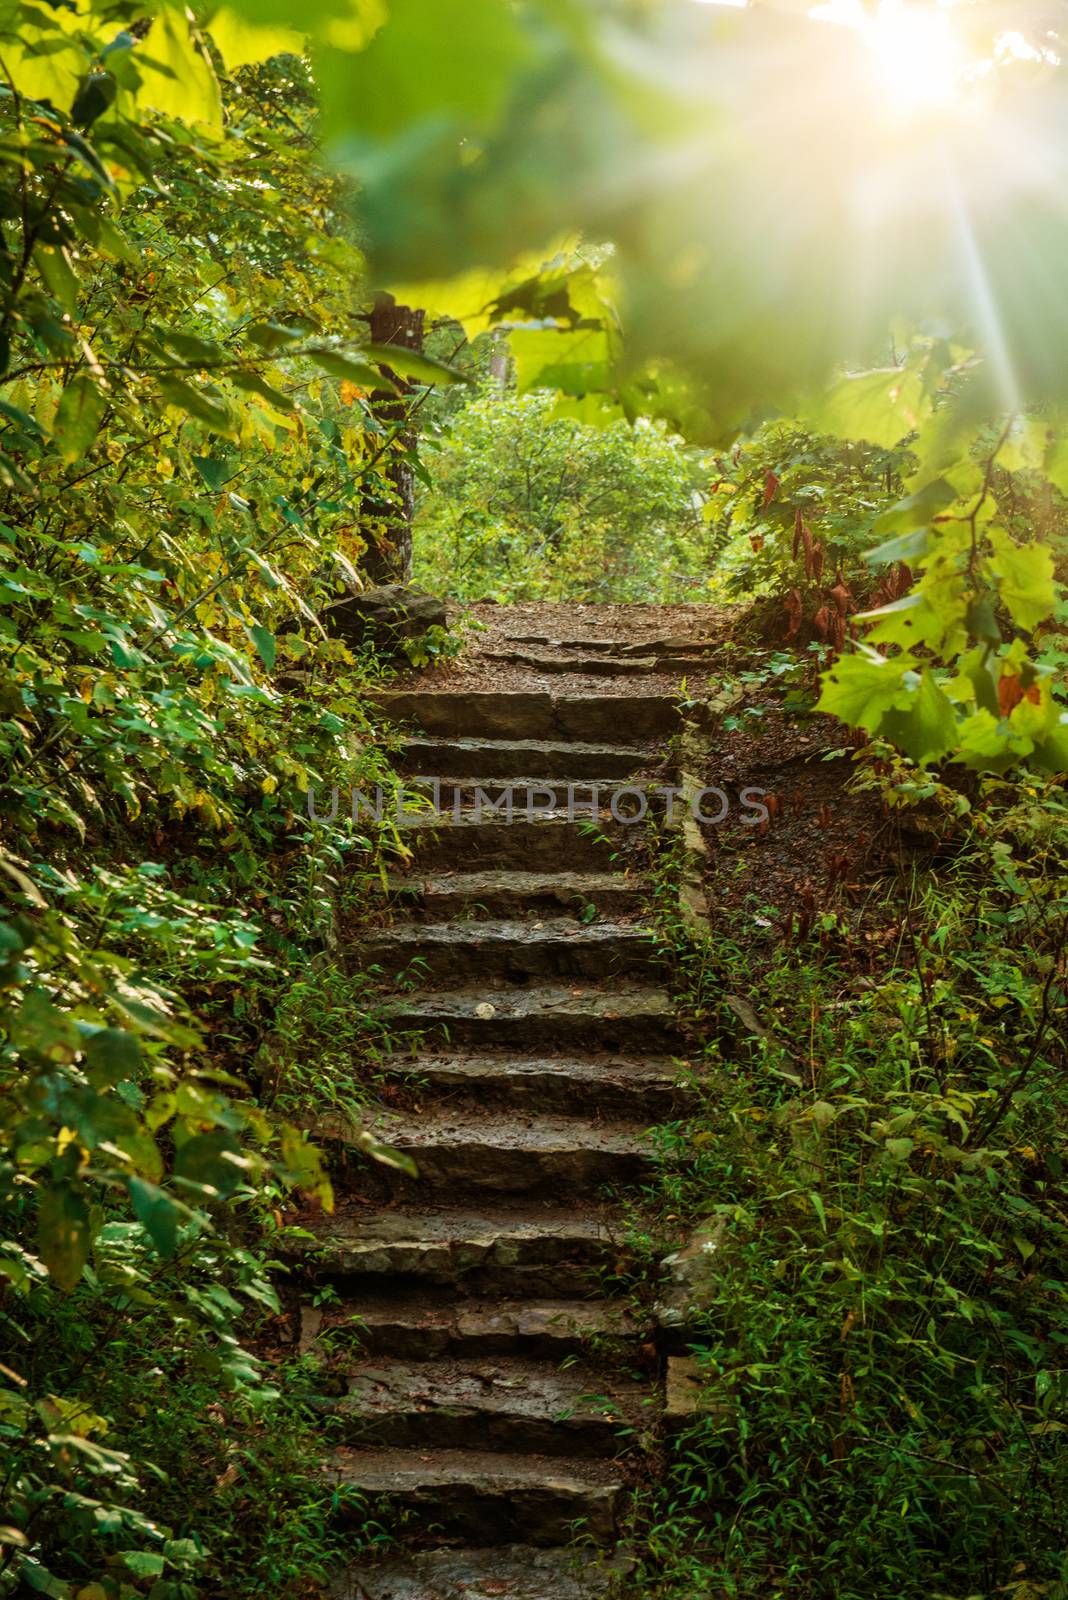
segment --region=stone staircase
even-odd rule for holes
[[[421,1033],[422,1051],[389,1066],[403,1110],[374,1117],[375,1138],[414,1160],[418,1172],[353,1166],[361,1197],[344,1193],[325,1227],[316,1271],[338,1294],[326,1312],[306,1308],[305,1343],[332,1327],[332,1362],[342,1358],[344,1393],[334,1402],[339,1443],[332,1471],[386,1508],[400,1535],[389,1555],[348,1572],[337,1592],[346,1600],[579,1600],[608,1593],[627,1564],[613,1553],[628,1492],[658,1426],[660,1380],[649,1334],[618,1285],[628,1266],[618,1195],[648,1178],[652,1157],[646,1129],[676,1113],[684,1093],[672,1004],[641,919],[645,884],[632,866],[635,827],[525,814],[525,790],[573,784],[576,804],[587,804],[591,786],[620,785],[655,756],[675,724],[675,700],[669,692],[631,694],[622,680],[675,652],[688,662],[698,647],[688,638],[638,653],[631,640],[521,641],[551,673],[596,658],[597,686],[583,692],[414,690],[380,696],[392,719],[412,729],[400,759],[411,778],[441,779],[441,802],[456,812],[406,823],[413,865],[391,881],[396,922],[364,935],[357,959],[388,977],[416,974],[416,987],[399,984],[388,1003],[394,1027]],[[513,820],[473,810],[475,788],[499,789],[502,780],[516,785]]]

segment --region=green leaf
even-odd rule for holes
[[[929,670],[924,669],[905,709],[891,708],[882,717],[879,727],[880,735],[887,738],[919,765],[940,760],[956,747],[959,737],[958,723],[953,703],[938,685]]]
[[[269,321],[250,325],[244,330],[245,336],[269,355],[304,337],[300,329],[285,326],[275,322]]]
[[[132,1208],[136,1217],[148,1234],[159,1255],[170,1260],[176,1254],[179,1225],[190,1215],[187,1209],[156,1185],[138,1177],[129,1179],[129,1190]]]
[[[224,401],[201,388],[172,375],[165,375],[158,380],[161,393],[168,404],[175,406],[220,434],[231,435],[235,432],[233,416],[228,405]]]
[[[573,330],[535,329],[520,328],[512,332],[510,341],[515,364],[517,388],[521,394],[536,388],[554,388],[572,396],[605,390],[611,382],[610,342],[607,330],[599,328]]]
[[[910,700],[910,691],[904,680],[913,663],[905,656],[888,659],[863,648],[855,653],[842,658],[824,675],[821,695],[815,709],[837,717],[849,725],[875,732],[888,712],[907,707]]]
[[[210,59],[192,26],[192,13],[186,8],[165,4],[158,7],[150,30],[136,52],[136,62],[142,83],[136,99],[140,105],[149,106],[166,116],[189,123],[200,123],[221,131],[222,115],[219,88]]]
[[[256,372],[248,370],[233,370],[228,375],[230,380],[236,387],[244,392],[251,393],[267,401],[269,405],[283,412],[292,412],[295,408],[295,403],[288,395],[271,385]]]
[[[363,353],[401,376],[432,385],[450,385],[473,382],[470,377],[442,361],[405,347],[373,344],[363,347]]]
[[[806,409],[805,419],[816,431],[852,441],[865,441],[883,448],[892,448],[917,429],[930,413],[931,403],[922,371],[914,367],[880,369],[848,376],[842,379]]]
[[[1039,471],[1043,469],[1048,452],[1050,432],[1049,424],[1046,420],[1032,417],[1017,417],[1013,421],[1008,435],[997,452],[997,464],[1005,470],[1010,471],[1030,470]]]
[[[36,419],[18,407],[5,400],[0,400],[0,415],[6,418],[20,429],[32,435],[41,436],[44,432]]]
[[[76,1285],[89,1256],[90,1240],[89,1213],[83,1196],[68,1183],[59,1182],[43,1190],[38,1203],[37,1220],[38,1252],[58,1288],[66,1293]]]
[[[130,1571],[139,1577],[156,1577],[163,1573],[167,1562],[163,1555],[155,1552],[142,1551],[138,1552],[124,1551],[122,1555],[122,1559]]]
[[[59,402],[53,425],[53,433],[61,458],[70,465],[83,456],[95,440],[107,403],[107,397],[103,389],[87,374],[79,374],[73,378],[64,390]]]
[[[305,1133],[289,1124],[284,1124],[281,1129],[281,1153],[286,1181],[307,1192],[315,1195],[327,1211],[333,1210],[333,1193],[319,1150],[309,1142]]]
[[[894,505],[880,515],[873,524],[873,531],[878,534],[907,533],[925,529],[932,520],[958,497],[956,491],[944,478],[938,478],[926,484],[914,493]]]
[[[84,79],[80,85],[71,107],[71,120],[80,128],[87,129],[112,106],[115,100],[118,86],[114,74],[104,71],[92,71]]]
[[[185,363],[197,367],[215,364],[225,359],[225,352],[217,342],[181,331],[163,328],[159,330],[160,336],[166,345],[176,353]]]
[[[307,353],[319,368],[328,374],[348,381],[367,390],[395,390],[396,386],[370,364],[345,353],[322,346],[309,347]]]
[[[373,1160],[380,1164],[403,1172],[412,1178],[418,1178],[418,1167],[413,1158],[405,1152],[397,1150],[381,1143],[367,1132],[359,1134],[357,1141],[360,1148]]]
[[[247,631],[264,665],[268,672],[273,671],[276,658],[276,642],[274,634],[266,628],[259,624],[248,626]]]
[[[488,128],[502,107],[511,85],[513,71],[529,53],[515,10],[497,0],[390,0],[388,20],[364,50],[344,62],[336,78],[327,74],[327,83],[337,88],[327,108],[329,130],[343,137],[348,133],[381,139],[421,137],[425,128],[447,127],[450,119],[465,128]]]
[[[85,1046],[85,1068],[91,1083],[97,1088],[111,1087],[120,1082],[135,1079],[140,1075],[142,1064],[140,1045],[135,1035],[125,1029],[101,1028],[90,1036]]]
[[[8,1023],[11,1042],[20,1052],[40,1056],[55,1062],[71,1062],[82,1045],[81,1037],[70,1013],[54,1003],[43,989],[34,987],[26,992],[17,1011]]]
[[[980,708],[962,721],[959,727],[959,762],[975,770],[1003,770],[1019,759],[1002,730],[1002,725],[998,717],[985,708]]]
[[[197,1186],[213,1190],[224,1197],[233,1193],[244,1180],[248,1161],[234,1137],[223,1129],[194,1136],[178,1149],[174,1164],[174,1177]]]
[[[35,254],[35,259],[42,278],[50,291],[63,309],[73,318],[77,314],[79,291],[79,283],[68,253],[62,246],[39,246]]]
[[[230,464],[223,459],[192,454],[191,460],[208,488],[216,492],[221,489],[233,470]]]
[[[1058,588],[1054,580],[1054,563],[1051,551],[1044,545],[1037,542],[1018,546],[1008,533],[993,527],[988,534],[993,551],[989,566],[998,582],[999,596],[1017,626],[1026,631],[1031,631],[1052,614],[1057,604]]]
[[[1044,465],[1044,472],[1047,477],[1062,494],[1068,496],[1068,417],[1061,416],[1056,420],[1054,440],[1048,452]]]
[[[876,566],[903,562],[910,563],[927,553],[930,539],[930,530],[925,527],[920,527],[909,533],[902,534],[885,542],[865,553],[864,559],[868,564]]]
[[[19,1564],[18,1575],[31,1590],[48,1595],[54,1600],[68,1600],[72,1592],[70,1584],[54,1575],[38,1561],[34,1558],[24,1558]]]
[[[304,35],[286,27],[270,26],[259,26],[244,19],[229,6],[224,6],[211,18],[210,33],[228,72],[232,73],[243,66],[268,60],[280,54],[302,55],[306,51],[307,41]]]

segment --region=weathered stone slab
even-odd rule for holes
[[[377,965],[392,976],[418,961],[423,983],[445,983],[482,978],[500,978],[524,983],[528,978],[581,977],[608,979],[648,971],[657,965],[658,951],[649,934],[639,926],[606,922],[582,923],[573,918],[555,918],[544,921],[496,921],[400,924],[366,938],[357,949],[357,960],[366,968]]]
[[[386,654],[400,654],[404,641],[422,636],[433,627],[446,628],[447,612],[445,602],[416,587],[399,584],[386,584],[350,595],[324,606],[319,613],[327,632],[356,648],[370,641]]]
[[[620,1252],[604,1211],[536,1206],[501,1205],[479,1209],[417,1206],[375,1210],[362,1207],[322,1221],[315,1248],[319,1272],[332,1278],[373,1280],[377,1286],[404,1287],[397,1280],[424,1281],[432,1285],[465,1285],[465,1293],[581,1296],[593,1289],[598,1269]]]
[[[670,1059],[653,1057],[627,1058],[606,1053],[600,1056],[541,1055],[530,1057],[511,1055],[422,1055],[383,1070],[412,1084],[423,1104],[438,1099],[460,1100],[487,1109],[505,1107],[624,1117],[649,1125],[678,1114],[690,1097],[686,1074]]]
[[[625,1558],[597,1559],[587,1549],[543,1550],[511,1546],[498,1549],[428,1551],[409,1556],[394,1554],[372,1567],[364,1565],[344,1575],[331,1587],[331,1600],[600,1600],[628,1573],[632,1564]]]
[[[349,1347],[370,1354],[422,1360],[451,1356],[466,1359],[495,1356],[539,1358],[558,1364],[567,1357],[582,1354],[594,1342],[600,1350],[634,1344],[643,1334],[625,1305],[605,1300],[585,1300],[483,1298],[458,1300],[424,1286],[415,1292],[395,1289],[392,1294],[360,1295],[324,1312],[320,1308],[306,1307],[307,1324],[302,1319],[302,1350],[314,1346],[325,1323],[333,1352]]]
[[[619,845],[590,830],[587,822],[554,815],[528,821],[524,814],[507,821],[503,812],[499,821],[486,806],[480,819],[473,814],[415,815],[401,821],[399,832],[405,844],[414,851],[416,867],[428,870],[451,868],[462,870],[521,868],[527,870],[564,868],[575,871],[607,870]],[[612,831],[622,837],[623,827]]]
[[[725,1224],[718,1220],[709,1226],[694,1233],[683,1247],[666,1257],[662,1264],[663,1284],[655,1312],[658,1325],[666,1331],[683,1330],[708,1310],[713,1303],[718,1282],[725,1236]]]
[[[348,1375],[348,1393],[330,1406],[339,1436],[348,1444],[436,1450],[460,1449],[476,1438],[480,1449],[586,1459],[612,1455],[619,1447],[622,1429],[639,1430],[654,1418],[645,1385],[608,1375],[579,1362],[558,1371],[549,1363],[510,1357],[450,1358],[415,1361],[381,1357],[362,1362]]]
[[[617,872],[531,871],[491,868],[480,871],[449,872],[426,876],[392,876],[389,881],[389,893],[413,901],[426,916],[440,921],[454,916],[513,919],[525,914],[527,918],[556,914],[562,909],[582,912],[592,905],[601,917],[637,912],[643,907],[648,891],[644,880]]]
[[[596,1123],[576,1117],[460,1111],[376,1116],[367,1129],[378,1143],[413,1159],[419,1176],[413,1177],[396,1168],[379,1169],[379,1175],[392,1192],[416,1194],[575,1195],[595,1193],[602,1185],[633,1183],[647,1176],[653,1161],[653,1150],[639,1126]],[[355,1139],[361,1130],[354,1130],[341,1119],[329,1115],[317,1121],[313,1130],[317,1139]]]
[[[665,1055],[680,1047],[674,1019],[674,1006],[670,995],[661,988],[617,984],[611,989],[551,986],[508,989],[482,987],[451,991],[416,991],[389,1003],[385,1011],[396,1030],[421,1032],[438,1039],[446,1037],[451,1044],[483,1049],[501,1044],[527,1052],[559,1046],[631,1052],[648,1048]]]
[[[666,738],[678,725],[681,713],[674,695],[553,695],[546,691],[499,691],[379,690],[370,698],[391,721],[410,725],[427,734],[465,738],[551,740],[570,739],[618,744],[623,735],[628,743]]]
[[[585,779],[600,773],[608,780],[624,780],[656,755],[655,747],[626,742],[622,744],[524,739],[452,738],[414,735],[404,742],[399,762],[404,772],[464,777],[519,778],[533,773],[550,780]]]
[[[624,1487],[622,1475],[613,1464],[474,1451],[426,1452],[341,1449],[332,1458],[336,1478],[408,1514],[407,1533],[446,1526],[452,1536],[481,1544],[499,1544],[517,1540],[547,1546],[568,1544],[579,1522],[584,1537],[604,1544],[614,1538]]]

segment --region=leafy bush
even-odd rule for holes
[[[1005,1595],[1064,1597],[1068,1584],[1061,1533],[1068,1508],[1068,1454],[1062,1417],[1068,1393],[1068,1232],[1061,1202],[1068,1143],[1066,948],[1068,944],[1068,815],[1057,787],[991,785],[967,826],[952,820],[960,798],[945,791],[944,845],[953,858],[934,875],[905,872],[865,918],[820,915],[807,942],[783,939],[783,911],[754,896],[695,945],[666,909],[665,935],[680,955],[680,979],[705,1039],[734,1021],[720,1006],[724,987],[753,995],[765,1038],[736,1041],[729,1066],[708,1044],[712,1081],[703,1110],[666,1134],[668,1149],[690,1163],[665,1178],[665,1211],[723,1231],[709,1302],[692,1333],[705,1407],[676,1442],[666,1483],[647,1500],[645,1594],[689,1598],[693,1593],[857,1600],[889,1593],[909,1599]],[[898,770],[882,781],[896,802],[938,803],[937,787]]]
[[[433,481],[420,497],[415,534],[416,577],[429,588],[473,600],[489,595],[502,600],[674,601],[710,597],[713,546],[705,530],[700,491],[707,477],[702,458],[656,424],[615,422],[600,427],[559,413],[557,399],[546,391],[517,395],[488,388],[455,416],[451,430],[432,457]]]
[[[183,1600],[202,1592],[295,1594],[322,1573],[333,1546],[305,1461],[317,1436],[302,1391],[281,1393],[250,1346],[282,1313],[269,1253],[293,1190],[329,1207],[331,1184],[301,1122],[268,1116],[252,1092],[258,1054],[297,966],[326,945],[339,884],[377,875],[392,847],[388,828],[312,824],[305,803],[316,786],[388,783],[388,761],[367,714],[365,689],[378,669],[326,638],[315,617],[367,543],[362,494],[373,477],[387,502],[392,449],[367,400],[378,370],[348,354],[362,262],[345,215],[346,187],[314,162],[308,68],[292,56],[225,84],[226,134],[210,54],[190,13],[171,9],[153,23],[151,54],[185,97],[172,117],[137,108],[139,74],[108,7],[79,16],[77,34],[35,10],[0,100],[3,238],[0,253],[0,751],[4,837],[0,865],[0,1469],[4,1491],[0,1592]],[[63,73],[92,69],[86,89],[101,89],[103,48],[123,93],[77,103],[69,116],[32,98],[40,83],[64,106]],[[216,96],[215,132],[177,120],[201,111]],[[229,1494],[231,1448],[243,1489]]]

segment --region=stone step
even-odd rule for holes
[[[640,926],[608,922],[583,923],[573,918],[556,917],[543,921],[491,921],[399,924],[363,939],[355,954],[364,971],[376,967],[391,977],[419,962],[422,983],[436,985],[488,977],[523,982],[530,978],[584,977],[608,980],[649,970],[659,964],[659,951],[648,930]]]
[[[621,872],[537,872],[491,869],[480,872],[452,872],[429,876],[390,876],[389,893],[411,903],[429,918],[437,920],[476,915],[492,919],[536,918],[566,910],[579,913],[592,906],[600,917],[640,913],[650,893],[647,882],[638,876],[628,877]]]
[[[465,1450],[425,1452],[398,1450],[360,1450],[341,1448],[333,1457],[333,1477],[339,1485],[350,1486],[406,1517],[405,1534],[435,1533],[438,1538],[465,1539],[476,1545],[496,1545],[524,1541],[544,1547],[566,1545],[577,1531],[593,1542],[608,1543],[614,1538],[625,1489],[623,1473],[611,1463]],[[355,1507],[352,1515],[363,1526],[366,1513]]]
[[[601,1272],[616,1265],[625,1270],[629,1257],[619,1229],[604,1208],[590,1207],[578,1196],[566,1206],[497,1204],[476,1209],[421,1205],[380,1208],[350,1205],[331,1217],[310,1218],[310,1238],[293,1240],[291,1252],[321,1278],[340,1283],[360,1282],[365,1293],[391,1295],[428,1284],[461,1288],[465,1296],[499,1295],[518,1298],[584,1298],[598,1288]]]
[[[437,1451],[461,1450],[474,1438],[482,1450],[584,1459],[617,1455],[623,1442],[653,1425],[653,1405],[646,1384],[613,1376],[576,1362],[560,1372],[549,1362],[487,1356],[479,1360],[435,1359],[423,1362],[387,1358],[360,1362],[346,1374],[347,1394],[328,1403],[336,1438],[346,1445]]]
[[[579,651],[563,654],[535,647],[485,652],[489,658],[529,668],[541,674],[558,674],[571,673],[589,677],[638,678],[655,674],[680,675],[687,673],[710,674],[713,668],[709,657],[692,653],[649,651],[609,654],[602,651],[594,654]]]
[[[624,1303],[602,1300],[512,1300],[504,1298],[456,1300],[451,1291],[435,1291],[424,1283],[418,1291],[359,1296],[324,1310],[310,1306],[302,1308],[301,1348],[305,1349],[324,1337],[332,1351],[351,1345],[368,1355],[383,1355],[420,1361],[449,1356],[467,1359],[491,1356],[539,1358],[557,1361],[597,1349],[632,1347],[644,1333]]]
[[[512,649],[489,650],[484,653],[490,659],[530,667],[540,673],[573,673],[591,677],[636,677],[650,674],[657,670],[657,656],[653,654],[634,655],[576,652],[566,655],[555,653],[548,647],[518,646]]]
[[[634,1565],[626,1557],[597,1559],[588,1548],[539,1549],[533,1546],[504,1546],[498,1549],[438,1549],[412,1553],[390,1552],[373,1564],[359,1564],[331,1582],[330,1600],[604,1600],[621,1592],[617,1587]]]
[[[604,828],[592,828],[590,821],[569,820],[561,815],[531,821],[519,817],[510,822],[463,813],[457,815],[412,815],[401,821],[398,831],[404,845],[413,851],[415,868],[436,869],[521,868],[527,870],[549,870],[556,867],[582,871],[606,871],[618,854],[627,849],[627,835],[638,829],[607,824],[613,837],[609,839]]]
[[[555,695],[547,691],[456,691],[428,690],[376,690],[369,698],[391,722],[411,725],[428,735],[491,739],[560,741],[570,739],[613,744],[624,729],[629,743],[663,739],[678,728],[682,714],[674,695],[632,693]]]
[[[656,793],[659,777],[641,786],[645,807],[637,793],[625,792],[637,788],[636,782],[606,776],[565,779],[547,779],[524,776],[506,779],[483,775],[472,777],[442,777],[415,775],[405,780],[405,805],[407,810],[418,813],[420,799],[439,812],[477,811],[487,818],[536,819],[550,812],[581,821],[611,816],[613,806],[620,817],[635,815],[646,807],[652,812],[664,809],[664,797]]]
[[[592,773],[603,773],[607,779],[624,780],[640,768],[656,760],[659,753],[654,746],[624,745],[570,741],[461,738],[421,736],[407,738],[400,752],[397,765],[402,772],[468,778],[482,774],[485,778],[516,779],[530,773],[551,780],[583,779]]]
[[[411,1086],[421,1103],[448,1098],[482,1107],[566,1112],[607,1117],[627,1117],[650,1126],[682,1113],[693,1096],[686,1083],[686,1071],[669,1058],[629,1058],[610,1054],[582,1056],[526,1055],[457,1053],[420,1055],[411,1060],[384,1063],[383,1071]]]
[[[674,1022],[674,1009],[670,995],[661,988],[616,983],[609,991],[583,987],[541,986],[500,990],[487,985],[452,991],[420,990],[401,996],[383,1006],[383,1015],[397,1031],[418,1031],[429,1039],[482,1050],[499,1045],[527,1052],[569,1047],[629,1054],[648,1049],[660,1054],[674,1054],[683,1047]]]
[[[514,644],[546,647],[554,650],[617,656],[622,657],[652,655],[705,654],[722,647],[723,639],[712,637],[673,635],[646,639],[587,637],[560,639],[544,634],[521,634],[509,636]]]
[[[434,1114],[387,1114],[375,1116],[367,1125],[376,1142],[411,1158],[419,1171],[416,1178],[396,1167],[377,1166],[375,1174],[390,1192],[403,1195],[590,1195],[603,1185],[636,1183],[648,1175],[654,1162],[654,1152],[641,1125],[606,1124],[565,1116],[441,1110]],[[345,1143],[359,1133],[342,1117],[330,1113],[315,1121],[315,1138]]]

